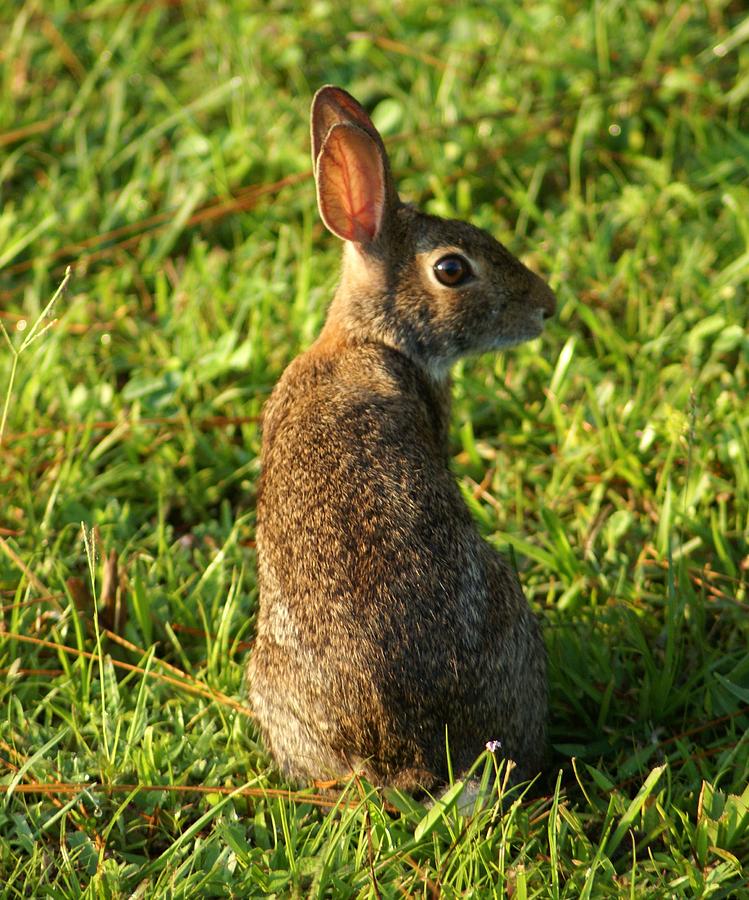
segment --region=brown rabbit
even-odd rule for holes
[[[480,536],[449,467],[450,366],[461,356],[503,348],[539,335],[556,302],[549,287],[487,233],[469,224],[427,215],[399,200],[381,137],[362,107],[345,90],[327,85],[316,94],[312,107],[312,151],[320,213],[326,226],[345,242],[341,280],[319,339],[287,368],[265,408],[261,486],[256,515],[260,595],[257,638],[249,663],[250,698],[260,729],[275,760],[289,777],[303,779],[337,777],[360,771],[376,783],[408,788],[431,787],[447,778],[446,736],[455,772],[467,769],[490,739],[500,739],[503,755],[515,761],[519,778],[533,777],[544,754],[547,707],[544,643],[513,570]]]

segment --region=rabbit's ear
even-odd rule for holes
[[[380,146],[369,133],[355,124],[339,123],[331,127],[320,148],[315,171],[318,201],[321,216],[328,229],[342,239],[368,245],[381,235],[388,196],[386,162]]]
[[[385,152],[381,137],[363,107],[346,90],[328,85],[318,90],[313,99],[311,111],[311,138],[313,167],[316,167],[318,157],[323,144],[332,127],[337,124],[346,123],[358,125],[378,144],[384,157]]]

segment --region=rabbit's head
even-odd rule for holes
[[[312,103],[311,121],[313,162],[320,213],[328,229],[345,241],[343,276],[328,316],[327,333],[344,333],[353,339],[381,341],[403,352],[435,374],[444,373],[459,357],[509,346],[540,335],[544,321],[555,311],[555,297],[549,287],[488,233],[465,222],[444,219],[422,213],[399,199],[382,139],[364,109],[345,90],[327,85],[318,91]]]

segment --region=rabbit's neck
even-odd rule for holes
[[[389,328],[386,322],[366,314],[360,315],[355,306],[352,310],[351,295],[349,294],[345,303],[337,303],[337,294],[330,306],[324,327],[316,342],[318,347],[328,353],[339,353],[350,347],[357,345],[379,345],[397,353],[409,361],[420,373],[421,378],[429,383],[431,390],[439,397],[449,413],[451,390],[451,381],[450,368],[440,364],[432,366],[422,359],[394,329]]]
[[[388,275],[388,267],[385,261],[370,253],[363,253],[352,242],[345,242],[341,279],[328,311],[326,322],[319,339],[327,345],[367,342],[383,345],[404,355],[421,370],[438,396],[447,398],[446,403],[449,415],[450,377],[450,366],[440,359],[434,359],[418,352],[414,341],[410,340],[402,322],[395,321],[392,312],[395,302],[395,287]]]
[[[389,398],[400,395],[409,397],[422,406],[433,430],[433,439],[447,461],[452,382],[448,369],[432,372],[393,340],[388,340],[386,335],[362,333],[361,329],[347,327],[346,321],[331,307],[325,326],[319,337],[305,356],[321,361],[325,370],[335,365],[338,377],[349,383],[363,383],[370,389],[380,387]]]

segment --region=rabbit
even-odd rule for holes
[[[344,241],[342,274],[320,336],[284,372],[265,405],[257,515],[259,610],[247,675],[251,706],[265,744],[283,773],[296,782],[344,778],[358,771],[375,784],[418,792],[446,783],[451,771],[465,772],[488,744],[515,764],[514,778],[526,780],[538,774],[544,759],[547,704],[545,644],[513,569],[480,535],[450,470],[448,440],[452,364],[461,357],[507,347],[538,336],[556,307],[551,288],[485,231],[466,223],[426,214],[399,199],[382,139],[362,106],[344,89],[325,85],[314,97],[311,113],[312,152],[319,210],[327,229]]]

